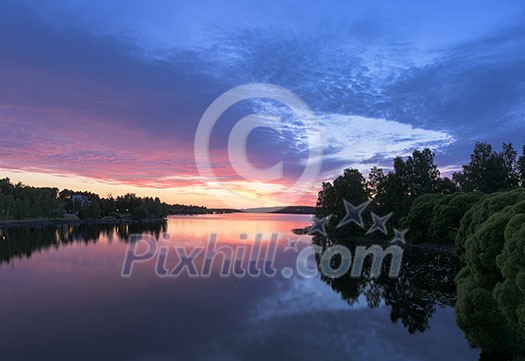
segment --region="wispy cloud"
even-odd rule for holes
[[[128,185],[159,188],[184,187],[200,193],[200,187],[212,187],[199,177],[194,161],[193,141],[198,121],[209,104],[220,94],[234,86],[250,82],[270,82],[292,90],[310,106],[325,130],[323,177],[331,176],[349,165],[363,169],[375,164],[384,165],[394,156],[408,154],[413,148],[430,147],[437,152],[439,165],[451,170],[466,160],[475,140],[521,143],[525,110],[525,27],[518,22],[523,11],[516,3],[488,1],[482,5],[470,1],[460,4],[445,0],[439,8],[406,1],[395,4],[407,10],[402,13],[388,5],[331,2],[323,6],[287,0],[278,4],[210,4],[206,9],[160,1],[154,4],[90,3],[3,3],[0,7],[0,76],[2,80],[0,87],[0,168],[73,175]],[[258,100],[233,107],[219,119],[211,139],[212,158],[218,178],[239,189],[258,180],[244,180],[232,170],[227,157],[227,138],[236,121],[254,111],[266,110],[283,117],[284,133],[260,129],[251,134],[247,153],[252,163],[265,168],[283,159],[286,175],[279,183],[258,186],[261,198],[294,182],[302,171],[307,154],[306,138],[311,130],[301,122],[301,115],[292,115],[284,107]],[[446,17],[451,31],[442,29]],[[469,11],[469,20],[457,14]]]

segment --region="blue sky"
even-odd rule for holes
[[[170,1],[9,1],[0,3],[0,76],[0,119],[4,130],[0,136],[0,167],[5,174],[31,184],[82,187],[101,192],[149,194],[153,191],[172,201],[215,204],[209,196],[217,190],[196,172],[192,143],[199,119],[210,103],[226,90],[245,83],[266,82],[288,88],[304,100],[321,120],[326,140],[321,180],[333,177],[349,166],[365,170],[374,165],[388,167],[395,156],[409,154],[414,148],[431,147],[443,172],[448,173],[466,162],[476,140],[490,142],[499,147],[502,142],[511,142],[520,150],[525,137],[525,33],[523,1],[282,1],[198,1],[185,3]],[[285,159],[285,178],[268,189],[271,193],[293,182],[303,167],[305,129],[298,118],[287,117],[283,135],[262,130],[254,131],[247,149],[252,163],[269,167],[278,159]],[[248,108],[286,112],[268,101],[247,102],[224,115],[214,131],[212,146],[217,173],[233,187],[243,187],[242,180],[232,171],[226,156],[226,139],[232,127]]]

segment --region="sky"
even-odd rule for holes
[[[210,207],[297,204],[313,205],[322,180],[331,180],[349,166],[365,172],[372,166],[391,167],[393,157],[409,155],[414,149],[428,147],[436,153],[436,162],[446,176],[466,163],[476,141],[490,142],[499,149],[502,142],[511,142],[520,151],[525,138],[525,1],[507,0],[377,1],[290,0],[252,1],[82,1],[0,1],[0,176],[35,186],[50,186],[118,195],[130,192],[143,196],[158,196],[166,202],[205,205]],[[194,150],[197,127],[208,106],[227,90],[249,83],[270,83],[291,91],[308,106],[321,128],[316,132],[297,114],[275,100],[257,97],[234,104],[218,118],[210,137],[209,148],[214,178],[199,173]],[[229,135],[240,119],[254,112],[278,116],[282,125],[279,131],[265,127],[254,128],[246,140],[247,159],[255,168],[268,168],[282,161],[284,174],[278,179],[268,180],[246,177],[233,167],[228,148]],[[312,160],[321,171],[309,187],[293,188],[305,169],[310,152],[307,140],[312,133],[322,134],[323,142],[316,145],[325,155]]]

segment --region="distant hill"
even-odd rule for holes
[[[244,212],[245,213],[265,213],[288,214],[313,214],[315,210],[315,207],[307,206],[288,206],[284,207],[269,207],[247,208],[242,209],[220,208],[207,208],[205,213],[212,214],[238,213]]]
[[[207,213],[217,214],[230,213],[237,213],[242,212],[242,211],[238,209],[222,208],[208,208],[208,212]]]
[[[285,207],[267,207],[253,208],[243,209],[242,211],[250,213],[269,213],[292,214],[313,214],[315,210],[315,207],[307,206],[289,206]]]

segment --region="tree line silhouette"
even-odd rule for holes
[[[380,215],[392,214],[390,221],[391,226],[410,228],[413,242],[432,241],[454,243],[455,236],[446,233],[445,229],[457,229],[462,216],[481,195],[525,186],[525,145],[520,157],[511,144],[503,144],[503,148],[499,153],[488,143],[477,142],[470,157],[470,162],[462,166],[462,170],[453,174],[452,178],[442,177],[434,159],[435,155],[430,149],[416,150],[407,158],[395,157],[391,171],[376,167],[371,168],[367,178],[357,169],[345,169],[343,173],[332,182],[324,182],[318,196],[315,213],[316,218],[330,217],[327,228],[331,237],[344,237],[350,235],[364,235],[367,230],[352,223],[338,229],[337,224],[346,214],[343,198],[354,205],[358,205],[369,200],[373,201],[363,214],[366,226],[370,226],[370,211]],[[425,217],[431,218],[435,206],[440,209],[436,214],[435,236],[427,238],[430,231],[424,230],[421,224],[414,223],[426,213]],[[437,224],[444,219],[450,220],[451,224]],[[433,221],[424,222],[428,227]],[[447,214],[455,211],[460,214]]]
[[[102,217],[112,217],[116,218],[127,217],[134,219],[155,218],[163,218],[170,214],[187,214],[208,213],[206,207],[180,205],[176,204],[172,205],[161,201],[158,197],[139,197],[134,194],[128,194],[116,197],[109,195],[105,197],[101,197],[97,194],[89,192],[80,192],[67,189],[61,191],[57,188],[45,187],[32,187],[21,183],[13,184],[9,178],[0,179],[0,220],[15,220],[31,218],[60,218],[67,214],[76,214],[81,219],[98,219]]]

